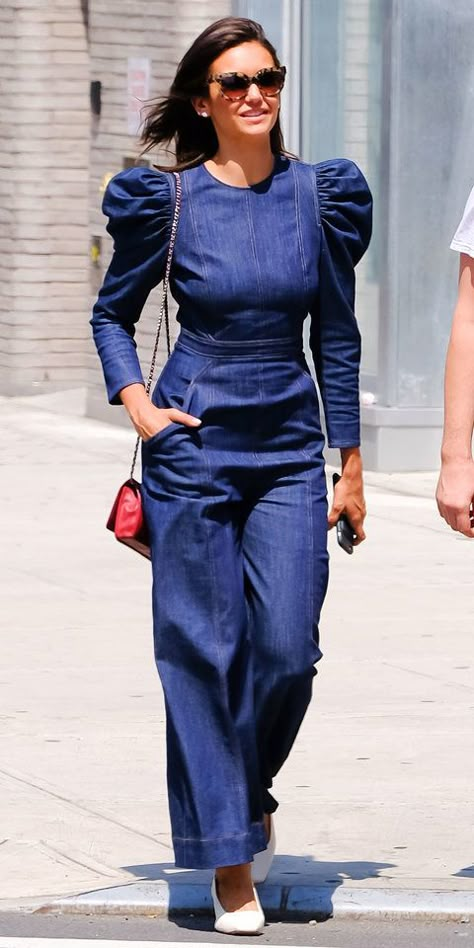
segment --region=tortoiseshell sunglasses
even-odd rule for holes
[[[237,101],[245,98],[251,85],[255,83],[264,97],[272,97],[278,95],[283,88],[286,74],[286,66],[262,68],[252,77],[240,72],[230,72],[208,76],[207,83],[218,82],[222,96],[231,101]]]

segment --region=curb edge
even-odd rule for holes
[[[291,919],[322,920],[332,917],[376,917],[383,919],[417,918],[427,920],[474,921],[474,892],[437,890],[363,889],[302,885],[286,886],[270,884],[259,888],[262,905],[270,920]],[[30,911],[40,914],[63,914],[116,915],[170,917],[189,914],[212,915],[212,904],[208,886],[201,884],[181,884],[170,887],[166,884],[146,883],[141,885],[125,886],[37,903]]]

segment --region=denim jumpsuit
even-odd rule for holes
[[[311,314],[310,342],[330,447],[358,446],[360,337],[354,314],[354,267],[370,242],[371,196],[364,178],[353,162],[338,160],[313,165],[278,155],[271,176],[251,187],[226,186],[201,165],[181,172],[183,195],[170,286],[179,307],[180,336],[151,396],[155,406],[179,408],[202,419],[199,430],[172,422],[142,445],[143,499],[151,536],[155,654],[166,702],[169,802],[176,864],[187,868],[211,868],[248,862],[267,845],[261,819],[278,806],[270,791],[272,781],[288,755],[310,701],[315,664],[320,658],[318,625],[328,577],[326,490],[318,396],[302,350],[303,321]],[[133,339],[135,326],[149,292],[163,277],[175,200],[174,176],[137,166],[118,174],[108,185],[103,204],[116,248],[91,320],[111,404],[120,404],[119,390],[143,379]]]

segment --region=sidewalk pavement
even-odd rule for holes
[[[119,482],[127,477],[133,432],[74,416],[74,399],[59,396],[0,400],[3,567],[1,571],[3,640],[0,765],[0,909],[163,913],[169,910],[207,911],[209,873],[174,870],[170,841],[165,786],[163,701],[153,662],[150,604],[150,566],[145,560],[117,544],[103,526]],[[368,541],[349,558],[330,535],[332,579],[321,628],[325,655],[315,683],[315,696],[290,759],[276,781],[278,852],[268,883],[262,889],[263,903],[274,913],[316,917],[333,912],[474,916],[473,747],[473,680],[474,544],[450,531],[439,518],[432,497],[437,475],[367,475]]]

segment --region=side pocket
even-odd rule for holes
[[[161,372],[153,392],[152,401],[156,408],[171,408],[200,417],[207,399],[195,398],[199,383],[203,378],[213,360],[184,356],[180,350],[174,350],[170,358]],[[162,429],[142,443],[144,457],[170,438],[175,431],[188,432],[199,430],[175,421],[171,421]]]
[[[145,441],[141,442],[145,451],[159,442],[163,441],[174,429],[178,428],[182,428],[187,427],[179,423],[171,421],[165,427],[161,429]]]

